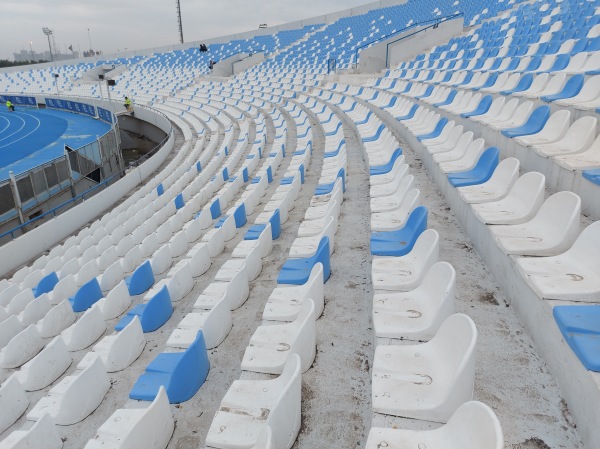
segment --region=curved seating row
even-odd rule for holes
[[[370,180],[371,214],[383,217],[392,215],[395,210],[405,208],[408,217],[405,224],[397,219],[393,222],[401,229],[390,232],[374,232],[371,240],[373,285],[375,292],[373,299],[373,322],[376,345],[372,379],[372,407],[375,414],[385,414],[450,423],[433,432],[420,432],[372,427],[365,447],[404,444],[441,444],[444,432],[452,432],[452,439],[467,438],[472,442],[498,448],[504,447],[499,421],[489,407],[477,402],[471,402],[475,374],[474,355],[477,333],[474,323],[468,316],[454,313],[455,280],[456,276],[454,268],[446,262],[439,262],[439,235],[434,229],[427,229],[427,209],[415,203],[409,193],[413,181],[396,140],[378,118],[356,105],[345,109],[361,134],[367,160],[372,161],[371,155],[386,152],[388,160],[377,166],[370,165]],[[485,411],[479,431],[465,427],[464,412],[471,409]],[[404,339],[429,342],[410,346],[397,346],[392,343]],[[396,249],[397,242],[401,242],[401,248]]]

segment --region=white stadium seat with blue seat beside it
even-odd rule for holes
[[[0,113],[0,179],[0,449],[114,448],[301,449],[318,447],[423,449],[600,448],[600,258],[600,4],[582,0],[367,0],[348,9],[310,18],[317,10],[299,2],[288,23],[279,23],[270,11],[257,31],[234,26],[253,15],[245,3],[216,14],[206,40],[142,49],[104,23],[106,48],[125,48],[112,55],[86,51],[84,59],[65,59],[56,50],[53,63],[0,68],[0,101],[17,107]],[[108,134],[78,132],[72,124],[80,118],[107,128]],[[94,26],[98,5],[84,4],[75,19]],[[122,148],[144,141],[150,147],[108,156],[116,135]],[[150,12],[131,26],[132,35],[151,30]],[[15,23],[31,21],[32,12],[7,8]],[[217,37],[216,27],[232,22],[232,35]],[[98,137],[81,147],[79,133]],[[53,142],[60,118],[67,127]],[[133,111],[118,101],[131,98]],[[35,153],[24,153],[48,139]]]

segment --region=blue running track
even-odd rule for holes
[[[22,108],[17,107],[15,112],[0,111],[0,181],[8,179],[9,171],[18,174],[51,160],[64,154],[64,145],[77,148],[95,140],[97,136],[103,135],[110,129],[109,125],[93,118],[64,111],[42,109],[42,110]]]

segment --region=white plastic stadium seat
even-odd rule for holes
[[[545,178],[543,174],[536,172],[528,172],[515,181],[507,195],[501,200],[472,205],[473,210],[478,219],[484,223],[489,224],[519,224],[524,223],[533,218],[541,206],[544,200],[545,186]]]
[[[32,426],[26,430],[18,430],[14,431],[0,443],[0,449],[32,449],[36,448],[53,449],[61,449],[63,446],[63,442],[50,415],[44,415],[41,419]]]
[[[477,330],[471,318],[463,314],[454,314],[445,320],[433,339],[424,344],[405,346],[377,346],[374,358],[372,379],[372,406],[373,412],[443,423],[447,422],[458,407],[472,398],[475,372],[475,348],[477,337]]]
[[[282,372],[288,358],[293,354],[298,354],[301,359],[301,372],[308,370],[313,363],[316,351],[315,305],[311,298],[307,298],[301,305],[297,318],[292,323],[265,325],[258,327],[252,336],[244,354],[241,364],[242,370],[274,374],[278,374]]]
[[[441,325],[454,311],[455,287],[456,274],[452,265],[446,262],[437,262],[430,267],[424,277],[421,284],[413,290],[406,292],[387,292],[375,294],[373,298],[373,321],[375,336],[382,338],[404,339],[426,341],[431,339],[436,333]]]
[[[557,256],[532,258],[524,257],[516,259],[517,267],[527,282],[540,298],[550,299],[590,302],[597,302],[600,291],[600,279],[597,272],[597,268],[600,264],[600,221],[592,224],[583,230],[575,242],[569,250]]]
[[[110,382],[101,358],[97,357],[95,361],[82,370],[77,370],[74,375],[65,377],[62,381],[49,390],[48,395],[40,399],[27,415],[28,420],[39,421],[45,414],[49,414],[57,425],[70,425],[82,421],[99,406],[110,387]]]
[[[136,408],[118,409],[100,426],[95,437],[89,440],[84,449],[165,449],[171,438],[175,425],[165,387],[161,385],[154,401],[147,408]]]
[[[271,427],[272,435],[272,447],[279,449],[290,449],[294,443],[299,432],[301,421],[301,360],[297,354],[291,354],[280,377],[270,380],[238,380],[233,383],[225,395],[209,429],[206,439],[206,446],[211,448],[228,449],[241,449],[255,446],[267,426]]]
[[[542,205],[533,219],[520,225],[503,225],[489,227],[498,244],[506,254],[526,256],[552,256],[560,254],[568,250],[578,237],[581,207],[581,200],[579,196],[571,192],[566,191],[556,193],[548,198]]]
[[[501,426],[499,421],[492,409],[483,403],[476,401],[469,401],[458,407],[445,425],[433,430],[419,431],[399,429],[372,427],[369,433],[365,449],[379,449],[383,448],[396,449],[412,448],[443,449],[504,449],[504,440]]]
[[[421,283],[424,276],[427,271],[433,264],[439,260],[439,235],[437,231],[433,229],[427,229],[418,237],[411,251],[404,256],[398,257],[373,257],[372,266],[372,272],[373,286],[374,290],[401,291],[408,291],[414,289]]]

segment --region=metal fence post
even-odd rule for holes
[[[25,222],[23,214],[21,202],[17,184],[16,179],[13,172],[9,170],[9,176],[11,188],[16,208],[18,213],[19,219],[21,226]],[[22,229],[26,232],[25,228]]]
[[[71,163],[68,151],[67,150],[67,146],[65,143],[64,152],[64,156],[67,163],[67,165],[69,180],[70,185],[69,185],[72,197],[73,199],[76,195],[76,194],[74,186],[74,181],[72,173]]]

